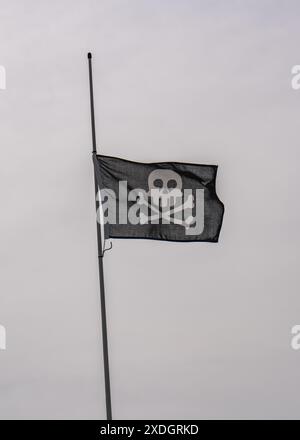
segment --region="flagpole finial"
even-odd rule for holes
[[[87,56],[89,60],[90,59],[92,58],[92,53],[90,52],[89,51]]]

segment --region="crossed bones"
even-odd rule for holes
[[[185,227],[185,228],[189,228],[194,221],[194,216],[189,216],[186,220],[181,220],[170,216],[183,211],[188,208],[192,209],[194,205],[193,200],[193,196],[194,195],[190,194],[184,204],[178,206],[168,210],[169,211],[163,211],[165,210],[160,211],[155,204],[149,204],[147,200],[143,196],[140,192],[138,202],[139,205],[147,207],[156,212],[154,215],[148,216],[141,212],[140,215],[140,223],[145,224],[149,221],[154,221],[159,219],[163,219],[170,223],[181,225]]]

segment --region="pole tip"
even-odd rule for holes
[[[89,51],[87,56],[89,60],[90,59],[92,58],[92,53],[90,52]]]

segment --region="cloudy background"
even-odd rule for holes
[[[57,418],[105,418],[105,408],[99,300],[86,52],[93,51],[98,152],[140,161],[172,160],[219,164],[217,188],[226,210],[219,244],[176,243],[114,240],[113,250],[105,255],[105,268],[113,411],[117,419],[299,418],[300,396],[300,351],[291,350],[291,327],[300,323],[299,224],[299,126],[300,92],[291,88],[291,67],[300,63],[299,1],[274,0],[215,1],[201,0],[73,0],[33,1],[0,0],[0,64],[6,67],[7,89],[0,92],[0,276],[0,323],[7,328],[7,351],[0,351],[0,419]]]

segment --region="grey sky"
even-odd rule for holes
[[[298,418],[300,378],[299,374],[300,352],[290,349],[291,327],[300,323],[299,267],[299,120],[300,92],[291,89],[291,67],[300,63],[299,49],[300,33],[299,23],[300,3],[296,1],[107,1],[0,1],[0,62],[7,70],[7,91],[0,91],[0,197],[1,201],[0,294],[0,323],[7,329],[7,351],[0,351],[0,418],[105,418],[98,288],[86,51],[93,51],[98,148],[103,153],[141,161],[178,160],[219,164],[217,184],[219,197],[225,204],[225,216],[219,244],[183,244],[141,241],[115,241],[105,261],[113,408],[116,419],[261,418]]]

